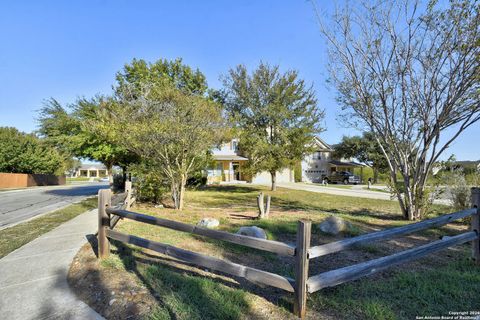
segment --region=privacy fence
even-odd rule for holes
[[[381,271],[391,266],[416,259],[445,248],[471,241],[473,258],[480,264],[480,244],[479,240],[480,222],[480,188],[472,188],[472,198],[473,208],[445,215],[400,227],[371,233],[312,247],[310,246],[311,230],[311,221],[298,221],[295,245],[214,230],[171,220],[163,219],[130,211],[131,199],[131,184],[126,194],[124,203],[118,206],[112,206],[112,196],[110,190],[100,190],[98,215],[99,219],[98,239],[99,247],[99,258],[109,257],[109,239],[111,239],[149,249],[185,262],[238,277],[254,282],[278,288],[294,293],[294,313],[301,318],[305,317],[307,294],[315,292],[323,288],[330,287]],[[118,220],[123,218],[185,232],[291,257],[295,268],[295,279],[198,253],[112,230]],[[393,254],[388,256],[309,276],[309,260],[351,248],[356,245],[369,243],[375,241],[383,241],[418,231],[441,226],[469,216],[472,216],[470,231]]]
[[[11,173],[0,173],[0,188],[19,188],[37,186],[60,185],[66,185],[66,177],[63,175],[59,176],[47,174],[33,174]]]

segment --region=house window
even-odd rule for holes
[[[232,145],[232,150],[236,152],[238,151],[238,141],[234,140],[232,140],[231,147]]]
[[[313,156],[313,159],[321,160],[321,152],[315,152]]]

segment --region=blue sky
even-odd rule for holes
[[[334,99],[336,93],[325,84],[327,78],[325,45],[319,33],[310,2],[302,0],[275,1],[103,1],[1,1],[0,9],[0,126],[13,126],[28,132],[36,129],[36,113],[45,98],[53,97],[64,103],[72,102],[79,96],[92,96],[98,93],[110,93],[115,73],[135,57],[151,61],[161,58],[183,58],[185,63],[198,68],[206,75],[209,85],[216,88],[220,87],[219,77],[237,64],[242,63],[253,69],[260,60],[280,65],[282,69],[298,69],[302,77],[314,85],[320,106],[326,110],[325,131],[321,136],[329,143],[336,143],[345,135],[352,135],[357,133],[338,124],[336,118],[340,110]],[[453,153],[460,159],[480,159],[479,147],[472,147],[480,135],[480,124],[464,133],[445,154],[444,158]],[[328,10],[333,2],[317,1],[320,10]]]

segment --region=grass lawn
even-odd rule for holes
[[[174,259],[137,247],[113,242],[110,258],[99,262],[90,245],[85,246],[76,257],[69,274],[69,281],[77,295],[110,320],[130,317],[150,319],[295,319],[291,313],[293,295],[274,288],[258,286],[249,282],[181,263]],[[290,243],[295,241],[296,221],[304,218],[312,220],[312,246],[385,228],[404,225],[397,203],[392,201],[346,197],[279,188],[275,193],[263,187],[243,186],[213,186],[198,190],[188,190],[186,197],[186,209],[181,212],[166,208],[157,208],[148,204],[139,204],[133,210],[155,216],[194,224],[204,217],[213,217],[220,220],[220,229],[232,232],[245,225],[256,225],[265,229],[269,238]],[[470,245],[461,245],[402,266],[395,267],[378,274],[309,295],[307,319],[411,319],[420,316],[448,315],[448,311],[480,310],[477,293],[480,288],[480,269],[469,259]],[[264,252],[185,233],[122,219],[117,226],[116,230],[261,269],[292,277],[294,272],[291,258]],[[310,275],[383,256],[431,241],[437,240],[439,236],[456,234],[467,230],[467,225],[456,223],[444,227],[381,243],[374,243],[311,260]],[[331,214],[342,216],[354,226],[349,231],[337,236],[322,234],[316,225]],[[260,191],[272,195],[272,208],[270,220],[256,220],[256,197]],[[451,212],[451,208],[436,205],[432,209],[431,216]],[[92,295],[92,290],[99,295]]]
[[[75,204],[70,205],[62,209],[57,210],[42,216],[23,223],[18,224],[12,227],[0,230],[0,258],[49,231],[61,224],[86,211],[97,207],[97,198],[90,198]]]

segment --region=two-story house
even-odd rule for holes
[[[304,158],[301,163],[302,174],[301,181],[304,182],[319,183],[326,177],[337,171],[344,171],[353,172],[355,167],[362,167],[362,165],[358,163],[343,159],[337,159],[333,157],[334,148],[318,137],[315,137],[314,142],[314,146],[316,149],[313,153],[305,157]]]
[[[261,172],[252,177],[243,172],[242,168],[249,159],[243,156],[238,148],[238,139],[233,139],[217,148],[211,151],[214,161],[214,167],[207,169],[207,184],[226,182],[248,182],[262,184],[267,184],[271,182],[271,177],[269,172]],[[314,142],[315,151],[311,154],[305,157],[301,162],[301,182],[321,182],[323,178],[331,174],[336,171],[346,171],[353,172],[354,167],[361,166],[361,164],[340,159],[332,159],[333,148],[321,139],[315,136]],[[293,168],[287,168],[277,172],[277,182],[295,182],[295,177]]]
[[[271,179],[270,173],[266,172],[260,172],[253,176],[245,174],[242,168],[249,159],[242,155],[238,148],[238,139],[233,139],[230,141],[223,144],[218,148],[212,150],[212,155],[214,162],[214,166],[207,169],[207,184],[226,182],[248,182],[261,184],[270,183]],[[294,174],[292,169],[285,169],[277,172],[277,182],[294,182]]]

